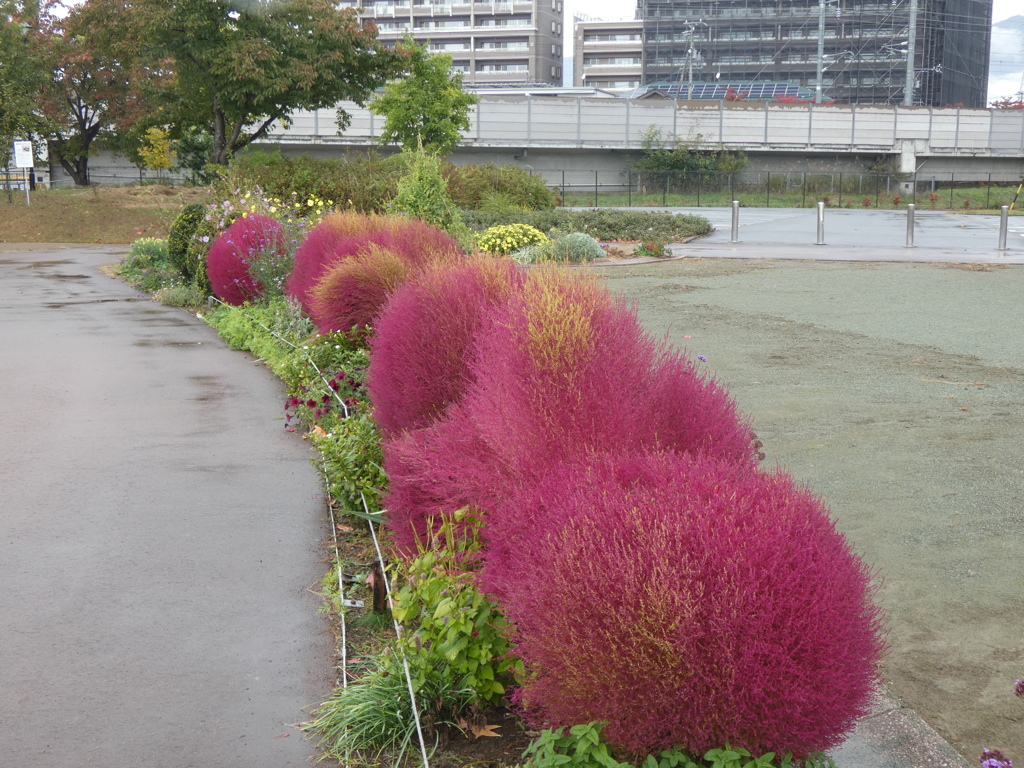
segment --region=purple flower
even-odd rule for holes
[[[999,750],[985,748],[980,758],[982,768],[1013,768],[1012,761],[1004,756]]]
[[[697,355],[698,359],[704,362],[707,362],[707,358],[706,357],[702,355]]]
[[[1016,696],[1020,697],[1024,697],[1024,678],[1016,680],[1014,692]]]

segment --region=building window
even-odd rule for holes
[[[477,68],[477,72],[527,72],[529,68],[526,63],[488,63],[486,64],[479,64]]]

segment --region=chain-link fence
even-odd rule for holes
[[[822,201],[829,207],[852,208],[900,208],[911,202],[921,209],[995,209],[1015,201],[1021,180],[1010,181],[1004,176],[951,173],[947,175],[874,174],[754,171],[727,173],[709,171],[568,171],[546,172],[544,176],[566,206],[608,207],[728,207],[734,199],[749,207],[811,207]]]

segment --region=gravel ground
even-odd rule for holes
[[[637,302],[648,330],[709,359],[706,367],[728,386],[766,445],[766,465],[778,464],[825,497],[839,525],[862,556],[878,570],[891,647],[882,674],[889,687],[973,763],[984,747],[997,747],[1016,761],[1024,761],[1024,700],[1013,696],[1014,681],[1024,675],[1024,391],[1024,268],[1011,266],[853,263],[688,259],[664,263],[600,268],[612,289]]]

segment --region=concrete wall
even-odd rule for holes
[[[524,163],[539,169],[624,166],[626,159],[636,155],[650,130],[658,131],[666,142],[687,141],[704,148],[723,148],[746,151],[753,167],[767,170],[862,171],[880,158],[895,158],[904,173],[968,173],[977,168],[1009,178],[1020,176],[1024,145],[1024,110],[1009,110],[726,102],[677,102],[673,100],[634,100],[603,98],[511,95],[489,95],[471,111],[471,128],[464,133],[464,142],[453,158],[455,162],[473,162],[462,157],[491,157],[496,162]],[[270,140],[292,148],[322,146],[366,148],[379,136],[383,120],[350,103],[344,106],[352,115],[351,125],[342,137],[336,134],[334,109],[296,114],[292,126],[274,132]]]

